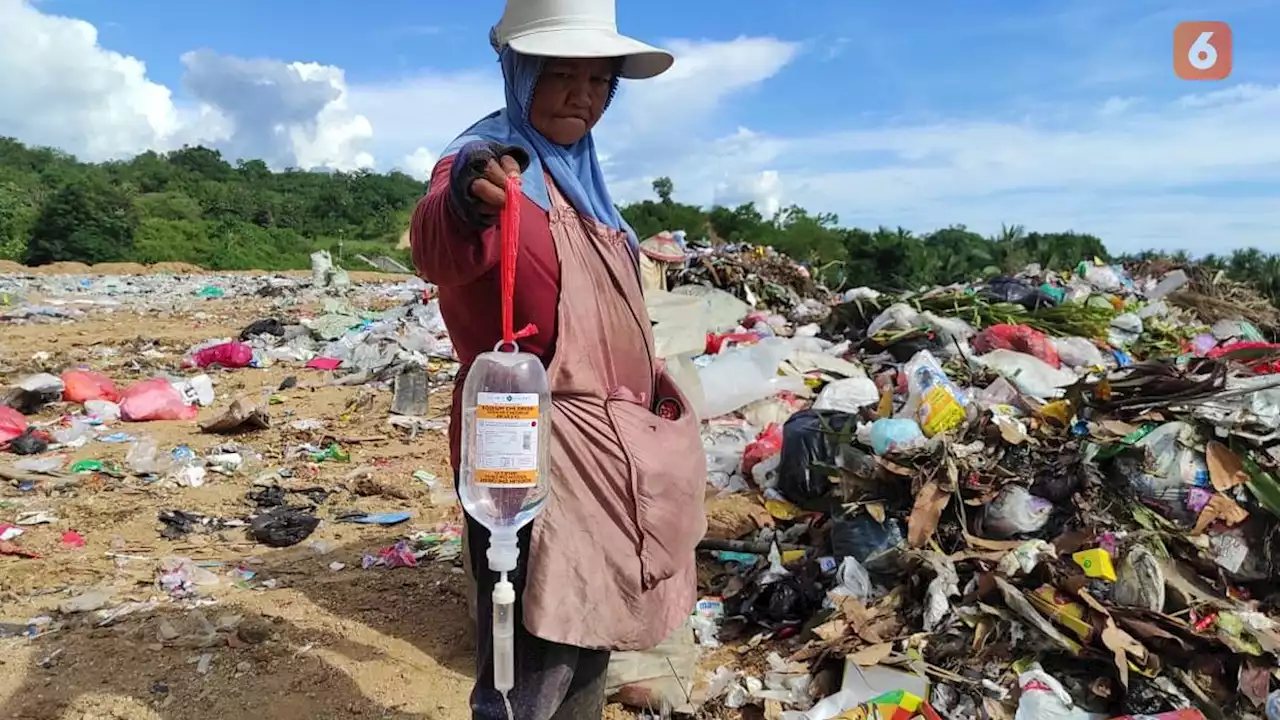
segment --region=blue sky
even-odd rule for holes
[[[791,203],[838,214],[843,224],[905,226],[918,232],[957,222],[988,234],[1004,223],[1095,232],[1117,251],[1159,247],[1205,252],[1252,245],[1280,253],[1280,84],[1280,5],[1254,0],[1183,2],[1077,0],[1064,2],[812,2],[618,0],[622,32],[675,50],[677,67],[659,80],[629,84],[596,132],[616,197],[622,201],[647,197],[653,176],[671,175],[679,199],[701,203],[754,201],[769,209]],[[97,159],[197,141],[217,145],[230,154],[261,155],[278,165],[399,168],[421,174],[453,135],[501,100],[499,79],[485,36],[503,8],[496,0],[467,3],[415,0],[210,1],[0,0],[0,132]],[[1183,20],[1223,20],[1234,27],[1234,72],[1227,81],[1191,83],[1173,77],[1172,27]]]

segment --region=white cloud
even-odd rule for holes
[[[769,135],[741,129],[670,167],[679,198],[711,203],[728,178],[757,177],[762,171],[778,171],[784,204],[795,202],[816,211],[835,211],[847,224],[904,226],[923,231],[959,222],[981,232],[994,232],[1003,223],[1020,223],[1032,228],[1081,230],[1099,234],[1115,249],[1135,250],[1147,247],[1182,247],[1199,253],[1249,245],[1280,252],[1280,238],[1275,231],[1280,209],[1270,196],[1280,177],[1280,136],[1274,132],[1274,118],[1280,117],[1280,87],[1239,86],[1160,104],[1108,101],[1095,108],[1076,108],[1069,123],[1057,112],[1051,119],[888,125],[807,137]],[[1228,183],[1271,183],[1265,192],[1216,193],[1206,187]]]
[[[409,154],[405,155],[400,164],[400,169],[412,176],[424,180],[428,180],[438,159],[437,155],[425,147],[420,147]]]
[[[82,21],[42,13],[23,0],[0,0],[0,133],[15,136],[29,143],[62,147],[98,159],[132,154],[169,143],[183,125],[168,88],[147,79],[145,65],[136,59],[99,47],[96,27]]]
[[[31,144],[57,146],[90,161],[126,157],[148,149],[167,150],[189,143],[215,144],[235,156],[263,157],[277,166],[352,168],[372,165],[373,157],[362,147],[373,134],[368,119],[348,110],[345,78],[342,69],[310,63],[286,63],[274,60],[242,60],[207,51],[190,52],[181,58],[187,71],[184,80],[194,101],[178,105],[170,89],[147,78],[146,66],[138,59],[101,47],[95,26],[81,20],[45,13],[25,0],[0,0],[0,134],[11,135]]]
[[[376,156],[386,165],[393,158],[402,158],[422,147],[437,155],[460,133],[479,119],[503,105],[504,97],[497,65],[486,71],[468,71],[450,74],[438,73],[423,73],[411,78],[374,85],[358,85],[351,88],[349,102],[362,115],[370,119],[375,131],[374,147]]]
[[[344,72],[338,68],[311,63],[287,63],[267,59],[247,60],[201,50],[182,55],[185,72],[183,83],[202,104],[224,118],[230,129],[221,144],[233,157],[258,157],[277,167],[295,166],[305,168],[326,167],[343,171],[374,166],[374,157],[363,148],[373,136],[373,127],[367,118],[349,110]]]

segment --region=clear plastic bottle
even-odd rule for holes
[[[495,351],[478,355],[468,373],[463,390],[460,498],[467,513],[499,539],[514,541],[516,532],[531,521],[543,507],[549,490],[548,475],[550,436],[551,395],[546,373],[539,358],[529,353]]]
[[[519,553],[517,533],[543,509],[549,490],[549,466],[551,395],[546,371],[537,356],[521,352],[512,341],[511,352],[502,352],[502,343],[493,351],[476,356],[463,387],[460,499],[468,515],[491,531],[487,556],[490,571],[500,574],[492,593],[494,688],[501,694],[509,717],[513,718],[507,693],[514,688],[515,591],[507,575],[516,569]]]

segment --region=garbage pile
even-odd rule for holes
[[[668,282],[671,287],[686,285],[701,285],[727,291],[754,307],[762,305],[775,311],[794,307],[806,300],[825,301],[827,292],[816,283],[807,267],[794,261],[770,247],[734,244],[715,248],[696,248],[687,252],[684,263],[670,265],[668,269]]]
[[[1032,266],[1014,276],[893,298],[865,288],[848,291],[824,314],[805,311],[802,298],[775,307],[759,295],[736,306],[722,289],[679,287],[651,298],[658,344],[701,416],[709,473],[709,535],[699,548],[703,598],[690,621],[716,668],[703,680],[704,710],[713,715],[753,706],[769,717],[811,720],[835,718],[1279,718],[1277,568],[1272,549],[1280,515],[1280,345],[1263,333],[1276,309],[1203,303],[1204,279],[1182,270],[1145,276],[1094,261],[1063,275]],[[727,287],[710,272],[744,266],[723,257],[684,271],[681,277]]]
[[[243,298],[258,298],[278,309],[291,308],[335,296],[362,307],[390,292],[390,297],[399,297],[407,286],[420,294],[428,285],[415,278],[393,288],[381,283],[353,283],[345,270],[335,264],[326,250],[312,254],[310,277],[274,274],[198,273],[142,273],[134,275],[116,274],[71,275],[0,274],[0,323],[41,323],[75,321],[93,313],[120,313],[151,311],[170,315],[199,309],[210,301]]]

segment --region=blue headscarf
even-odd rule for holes
[[[456,154],[467,143],[480,140],[520,146],[529,152],[531,163],[522,176],[523,193],[544,210],[550,211],[551,204],[543,170],[551,175],[560,190],[577,211],[614,229],[624,231],[634,252],[638,247],[638,240],[634,231],[620,214],[607,188],[597,155],[593,137],[590,132],[573,145],[566,147],[549,141],[529,123],[529,113],[535,88],[544,66],[544,58],[519,54],[507,46],[498,51],[505,83],[506,107],[481,120],[466,130],[444,150],[443,157]],[[606,109],[617,88],[618,77],[615,73]]]

